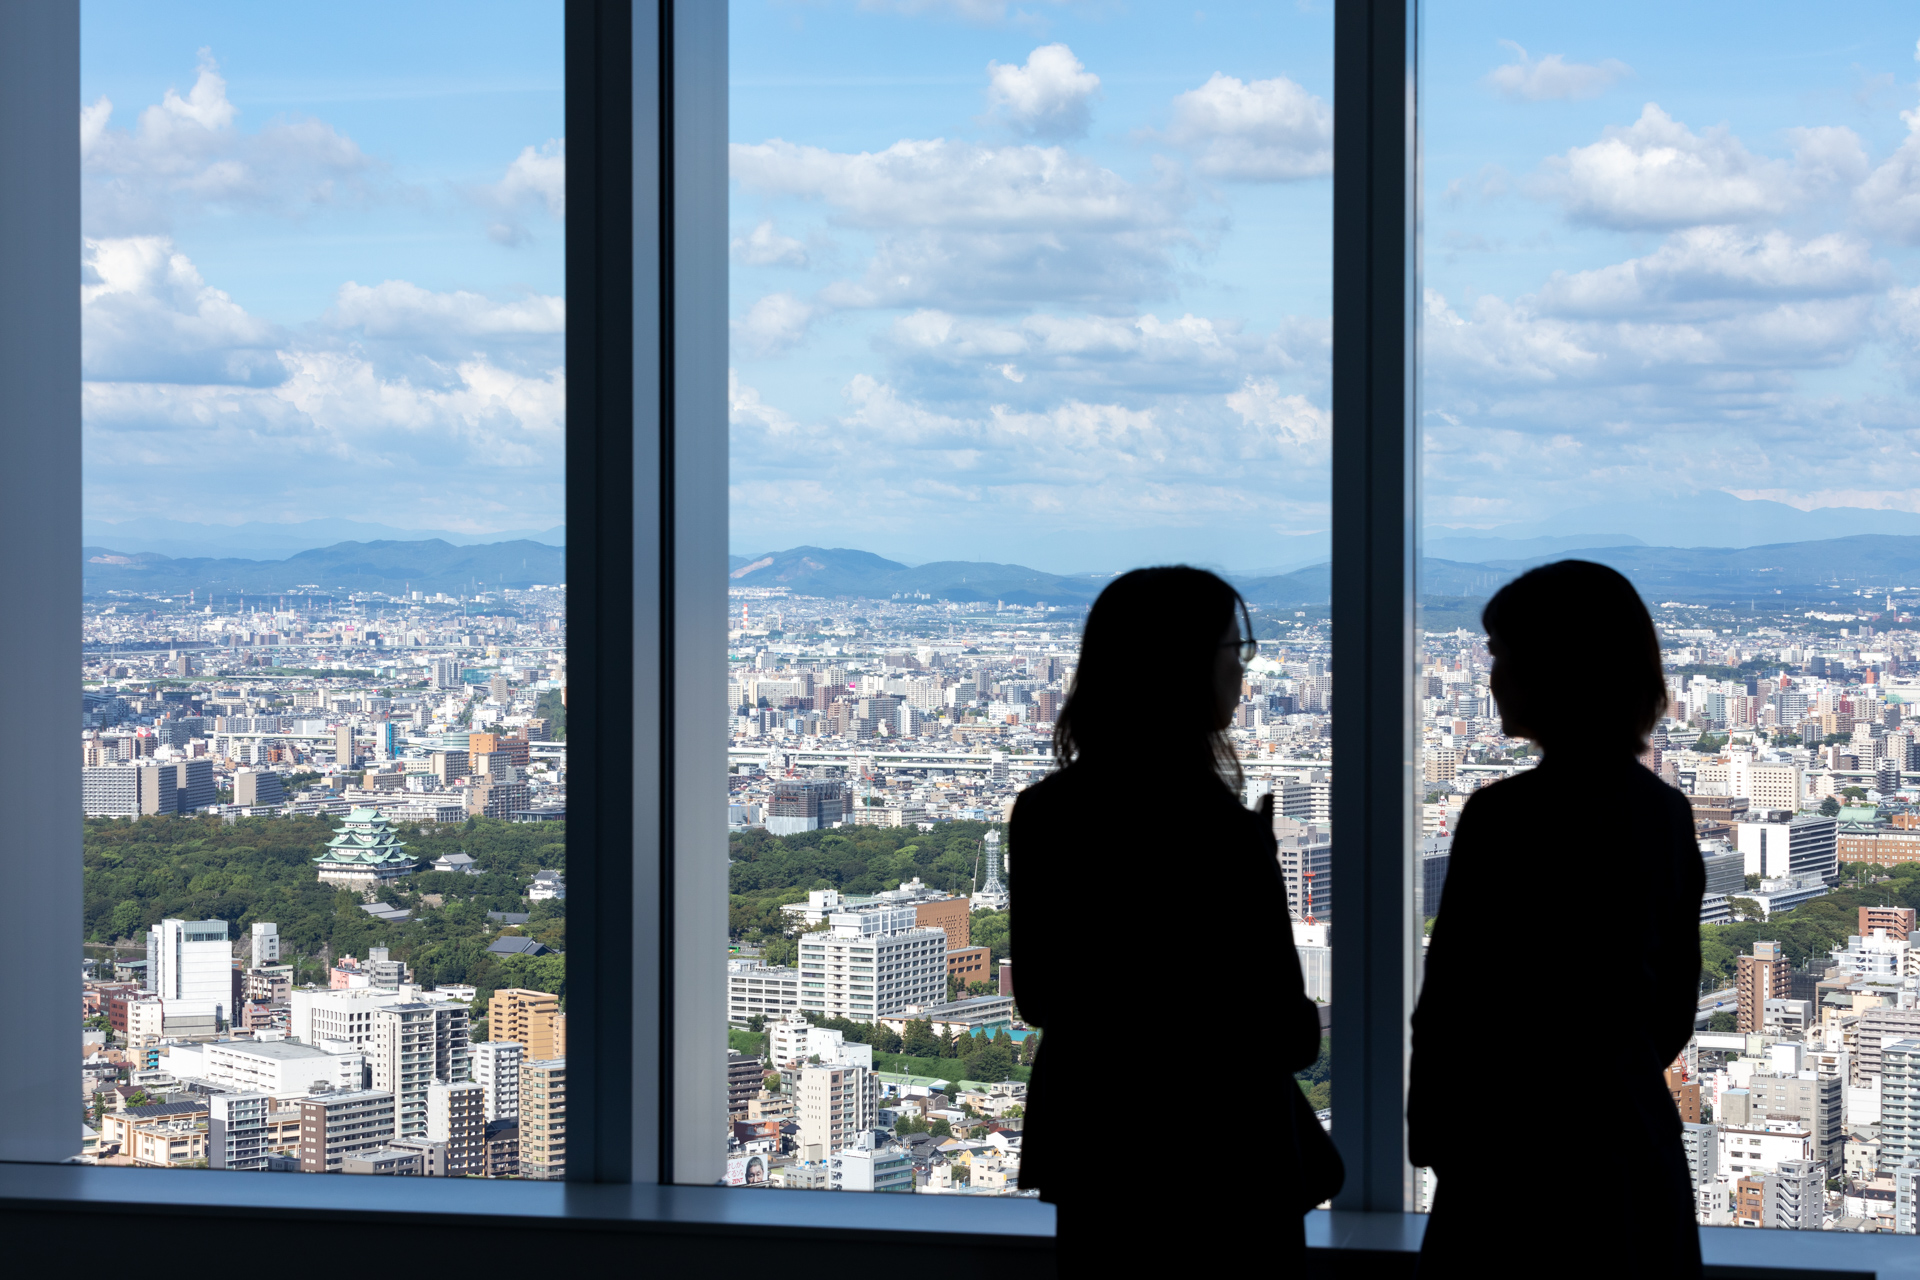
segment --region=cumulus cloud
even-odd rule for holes
[[[1241,389],[1226,396],[1226,403],[1247,425],[1271,436],[1275,441],[1296,446],[1325,445],[1331,440],[1331,415],[1327,410],[1313,404],[1302,394],[1285,394],[1275,380],[1249,378]]]
[[[1596,97],[1613,84],[1631,74],[1631,68],[1616,59],[1608,59],[1596,64],[1567,63],[1561,54],[1550,54],[1536,60],[1518,43],[1502,39],[1499,44],[1513,52],[1516,60],[1496,69],[1487,76],[1487,82],[1506,97],[1520,101],[1575,100]]]
[[[224,291],[208,286],[192,262],[163,236],[83,240],[82,267],[82,352],[85,377],[170,382],[273,384],[285,376],[277,351],[284,338],[276,326],[249,314]]]
[[[488,227],[489,239],[513,249],[532,242],[533,236],[525,221],[530,210],[543,207],[552,220],[565,220],[565,138],[550,139],[539,147],[527,145],[507,167],[500,181],[473,193],[479,204],[497,211],[501,217]]]
[[[750,266],[787,266],[804,267],[808,265],[808,256],[801,241],[776,233],[772,219],[760,222],[747,236],[735,238],[731,244],[732,251],[739,260]]]
[[[276,120],[250,134],[235,128],[238,113],[210,51],[203,48],[193,87],[184,95],[169,87],[161,102],[143,110],[131,131],[111,128],[114,105],[106,96],[81,109],[80,133],[85,181],[83,211],[91,234],[114,235],[164,231],[175,211],[241,209],[291,216],[320,207],[365,200],[380,176],[379,167],[351,140],[318,120]]]
[[[1330,175],[1332,168],[1332,112],[1329,104],[1286,77],[1247,82],[1216,72],[1200,87],[1175,97],[1171,125],[1164,135],[1168,142],[1193,154],[1196,172],[1218,179],[1244,181],[1286,181]]]
[[[731,146],[732,174],[747,190],[822,201],[841,224],[874,232],[876,250],[863,279],[830,284],[819,300],[834,307],[927,305],[974,310],[1052,300],[1108,306],[1166,291],[1174,248],[1192,239],[1180,220],[1182,201],[1176,189],[1132,185],[1109,170],[1055,146],[988,147],[936,139],[901,141],[881,152],[843,153],[781,141]]]
[[[1874,258],[1869,243],[1839,232],[1800,241],[1779,230],[1751,234],[1731,226],[1693,227],[1674,234],[1651,254],[1602,268],[1572,273],[1555,273],[1537,295],[1542,310],[1552,314],[1596,316],[1700,316],[1750,310],[1756,300],[1853,296],[1884,286],[1888,269]]]
[[[733,325],[734,339],[752,355],[767,357],[782,353],[804,342],[809,324],[816,314],[815,308],[788,293],[774,293],[762,297]]]
[[[1054,43],[1034,49],[1023,66],[989,61],[987,93],[990,117],[1025,135],[1054,139],[1065,139],[1084,136],[1090,124],[1090,99],[1099,91],[1100,77],[1088,71],[1065,43]]]
[[[1865,154],[1852,130],[1831,127],[1790,131],[1795,153],[1794,162],[1754,155],[1723,125],[1696,132],[1649,102],[1633,126],[1608,126],[1600,140],[1548,159],[1542,191],[1558,200],[1573,220],[1618,229],[1651,229],[1744,222],[1777,216],[1803,197],[1864,172]]]

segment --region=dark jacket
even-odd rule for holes
[[[1410,1158],[1438,1175],[1437,1197],[1423,1246],[1423,1272],[1436,1274],[1517,1274],[1545,1266],[1556,1274],[1699,1275],[1695,1211],[1677,1111],[1662,1074],[1693,1034],[1701,968],[1698,918],[1705,876],[1687,800],[1627,754],[1585,756],[1555,751],[1538,767],[1474,793],[1460,817],[1413,1026],[1408,1113]],[[1592,1131],[1579,1154],[1560,1157],[1569,1178],[1539,1185],[1534,1124],[1560,1125],[1575,1114],[1587,1117]],[[1580,1032],[1563,1043],[1557,1086],[1541,1093],[1542,1028]],[[1607,1202],[1604,1229],[1578,1232],[1577,1260],[1569,1255],[1567,1228],[1594,1204],[1594,1194]]]
[[[1042,1029],[1041,1046],[1029,1090],[1020,1182],[1058,1205],[1125,1196],[1111,1162],[1070,1155],[1068,1145],[1092,1118],[1066,1109],[1111,1097],[1113,1089],[1166,1083],[1180,1094],[1206,1082],[1206,1061],[1235,1062],[1265,1083],[1310,1066],[1319,1054],[1319,1015],[1304,993],[1270,822],[1244,807],[1218,776],[1203,772],[1184,778],[1151,771],[1108,771],[1077,762],[1021,793],[1009,830],[1010,943],[1017,1005],[1025,1021]],[[1259,1178],[1198,1173],[1154,1182],[1148,1197],[1172,1203],[1189,1192],[1219,1202],[1243,1186],[1269,1205],[1288,1204],[1293,1169],[1270,1153],[1292,1151],[1295,1111],[1281,1107],[1263,1121],[1279,1128],[1257,1156]]]

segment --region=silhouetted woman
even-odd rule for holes
[[[1128,1256],[1289,1264],[1303,1260],[1302,1212],[1337,1182],[1338,1159],[1290,1077],[1316,1060],[1320,1037],[1316,1007],[1305,997],[1272,833],[1270,800],[1252,812],[1239,801],[1240,769],[1226,734],[1253,651],[1245,606],[1233,588],[1213,574],[1183,566],[1130,571],[1107,586],[1088,614],[1075,677],[1054,729],[1059,770],[1021,794],[1011,818],[1012,950],[1018,1008],[1044,1034],[1029,1091],[1020,1183],[1058,1206],[1061,1273],[1129,1273]],[[1163,1131],[1135,1131],[1116,1149],[1113,1119],[1126,1110],[1150,1115],[1169,1106],[1188,1118]],[[1304,1142],[1310,1167],[1304,1175],[1297,1152]],[[1233,1099],[1211,1109],[1223,1088]]]
[[[1637,759],[1668,702],[1656,632],[1632,584],[1605,565],[1569,560],[1535,569],[1501,588],[1482,613],[1493,661],[1490,684],[1507,736],[1531,739],[1544,750],[1539,766],[1475,792],[1461,813],[1416,1013],[1408,1111],[1411,1161],[1437,1173],[1436,1201],[1421,1251],[1424,1275],[1699,1276],[1701,1263],[1681,1121],[1662,1074],[1693,1033],[1701,965],[1698,927],[1704,875],[1688,802]]]

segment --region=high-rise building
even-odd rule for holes
[[[233,776],[233,804],[248,806],[275,806],[285,803],[287,798],[283,781],[279,774],[263,768],[240,768]]]
[[[346,1157],[385,1148],[397,1136],[394,1129],[395,1109],[393,1094],[377,1089],[312,1094],[301,1100],[300,1155],[301,1171],[311,1173],[339,1172]]]
[[[1908,940],[1916,925],[1916,910],[1912,908],[1888,906],[1860,906],[1858,910],[1858,934],[1863,937],[1870,937],[1875,929],[1884,929],[1888,937],[1900,940]]]
[[[563,1056],[559,1051],[557,1024],[560,998],[555,994],[529,989],[503,988],[495,991],[488,1003],[488,1037],[494,1041],[515,1041],[524,1047],[524,1059],[551,1059]]]
[[[1899,1168],[1908,1160],[1920,1164],[1920,1039],[1905,1038],[1887,1041],[1881,1046],[1882,1062],[1879,1144],[1879,1159],[1882,1167]]]
[[[505,674],[494,674],[489,681],[489,697],[492,701],[503,704],[509,703],[511,699],[510,681]]]
[[[1325,923],[1331,920],[1331,835],[1325,827],[1306,824],[1276,813],[1274,824],[1281,873],[1287,891],[1289,912],[1294,920]]]
[[[803,1066],[799,1072],[796,1107],[799,1130],[798,1141],[804,1159],[816,1160],[853,1145],[860,1134],[870,1133],[878,1118],[878,1078],[869,1067],[847,1064],[824,1064]]]
[[[483,1114],[486,1121],[518,1119],[519,1111],[519,1094],[521,1067],[525,1057],[525,1046],[512,1040],[491,1040],[474,1043],[471,1047],[473,1080],[483,1088]]]
[[[1718,1164],[1719,1142],[1715,1125],[1687,1121],[1683,1126],[1683,1144],[1689,1168],[1689,1173],[1696,1200],[1696,1216],[1704,1225],[1713,1213],[1712,1192],[1718,1184]]]
[[[1784,999],[1790,996],[1789,962],[1781,945],[1778,941],[1755,941],[1752,954],[1736,957],[1737,1030],[1744,1033],[1763,1031],[1765,1024],[1765,1002],[1769,999]]]
[[[334,750],[336,763],[340,769],[351,769],[357,763],[354,742],[354,730],[350,724],[343,724],[336,727],[335,732]]]
[[[364,1045],[373,1089],[388,1092],[393,1099],[396,1138],[421,1138],[426,1137],[429,1088],[436,1082],[465,1083],[471,1078],[468,1006],[459,1003],[417,1000],[381,1006],[371,1011],[371,1033]]]
[[[477,1176],[483,1171],[485,1160],[485,1090],[477,1081],[447,1083],[437,1082],[428,1086],[426,1140],[443,1145],[444,1177]]]
[[[531,792],[519,769],[511,765],[495,765],[490,762],[488,770],[475,776],[468,798],[467,810],[471,816],[508,819],[517,811],[527,809],[531,802]]]
[[[1765,878],[1818,878],[1830,885],[1838,882],[1838,820],[1814,815],[1796,815],[1789,811],[1755,811],[1767,814],[1765,820],[1742,822],[1736,825],[1736,843],[1744,858],[1745,874],[1757,874]]]
[[[1825,1188],[1828,1166],[1824,1161],[1812,1159],[1790,1159],[1781,1161],[1775,1170],[1762,1176],[1765,1186],[1766,1226],[1774,1229],[1821,1230],[1824,1222]]]
[[[232,967],[226,920],[186,921],[168,918],[149,928],[147,948],[147,988],[169,1003],[168,1016],[186,1012],[189,1007],[203,1008],[221,1020],[231,1017],[233,1001]]]
[[[178,813],[187,814],[217,803],[217,790],[214,781],[211,758],[197,757],[174,762],[176,807]]]
[[[178,813],[177,770],[172,764],[162,764],[149,759],[135,762],[110,763],[82,769],[83,815],[89,817],[134,817]]]
[[[251,926],[251,940],[250,969],[260,970],[280,962],[280,941],[277,931],[277,924],[273,922],[254,922]]]
[[[433,660],[432,669],[432,687],[437,690],[450,690],[461,686],[461,665],[456,659],[442,658]]]
[[[1840,1164],[1846,1135],[1844,1125],[1844,1082],[1836,1075],[1820,1075],[1810,1069],[1794,1076],[1754,1074],[1747,1085],[1754,1118],[1795,1117],[1811,1132],[1810,1157],[1836,1167]]]
[[[216,1093],[209,1096],[208,1166],[215,1169],[257,1170],[266,1168],[269,1151],[268,1136],[268,1116],[274,1108],[274,1099],[267,1093]]]
[[[523,1062],[521,1081],[520,1149],[519,1154],[521,1176],[531,1179],[561,1179],[566,1175],[567,1113],[566,1062],[565,1058],[529,1059]]]
[[[909,1007],[943,1003],[946,990],[946,933],[940,929],[916,927],[913,906],[885,906],[832,914],[828,931],[801,935],[800,943],[801,1011],[865,1022]]]

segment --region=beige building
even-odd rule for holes
[[[424,1138],[428,1130],[429,1089],[436,1081],[465,1082],[471,1080],[469,1008],[457,1002],[416,1001],[377,1008],[371,1015],[372,1034],[364,1045],[373,1089],[389,1093],[393,1099],[396,1138]]]
[[[799,1073],[795,1113],[800,1127],[798,1139],[803,1159],[821,1159],[852,1144],[858,1134],[875,1126],[878,1114],[878,1079],[874,1072],[866,1067],[835,1064],[803,1067]]]
[[[126,1151],[134,1165],[149,1167],[183,1167],[207,1160],[208,1125],[204,1118],[198,1120],[157,1117],[132,1125],[130,1129],[130,1150]]]
[[[564,1057],[562,1014],[559,1009],[559,997],[555,994],[527,989],[507,988],[498,990],[490,998],[488,1006],[488,1039],[496,1041],[515,1041],[525,1046],[525,1059],[551,1059]]]
[[[521,1176],[530,1179],[556,1180],[564,1178],[566,1170],[566,1063],[564,1059],[528,1059],[522,1065],[519,1162]]]
[[[347,1156],[359,1155],[386,1147],[394,1137],[395,1108],[393,1094],[380,1090],[323,1093],[301,1100],[302,1117],[299,1152],[302,1172],[315,1173],[339,1172]]]

